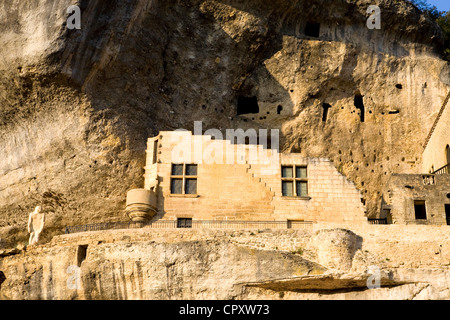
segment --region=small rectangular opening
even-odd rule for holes
[[[306,36],[318,38],[320,35],[320,23],[311,22],[307,22],[305,29],[305,34]]]
[[[427,220],[426,209],[425,201],[419,200],[415,200],[414,203],[415,216],[416,220]]]
[[[447,225],[450,225],[450,204],[445,204],[445,210]]]
[[[153,151],[153,155],[152,164],[153,164],[157,163],[157,159],[158,147],[158,140],[155,140],[154,143]]]
[[[81,267],[82,262],[86,259],[87,255],[87,253],[88,245],[80,245],[78,246],[77,255],[77,266],[80,267]]]
[[[237,114],[237,115],[252,114],[258,114],[259,112],[259,108],[258,101],[256,96],[252,96],[254,97],[238,97]]]
[[[304,223],[304,220],[288,220],[287,223],[287,228],[289,229],[293,229],[294,227],[294,229],[300,225]]]
[[[192,218],[178,218],[177,221],[177,228],[192,228]]]

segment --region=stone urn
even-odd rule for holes
[[[133,222],[142,223],[148,222],[152,218],[156,215],[157,211],[156,204],[156,195],[154,191],[145,189],[134,189],[127,192],[126,211],[127,215]]]

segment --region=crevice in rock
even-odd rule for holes
[[[277,114],[280,115],[282,110],[283,110],[283,108],[280,104],[277,108]]]
[[[323,114],[322,121],[325,122],[327,121],[329,109],[332,107],[331,105],[327,103],[323,103],[322,108],[323,106]]]
[[[305,29],[305,34],[306,36],[318,38],[320,35],[320,23],[312,22],[307,22]]]
[[[365,122],[365,107],[363,101],[363,97],[359,92],[355,94],[354,103],[355,107],[360,110],[360,120],[361,122]]]
[[[237,115],[251,114],[255,114],[259,113],[259,107],[257,99],[257,97],[239,97],[238,100],[237,111]]]
[[[77,266],[80,267],[81,267],[82,262],[86,260],[87,254],[88,245],[79,245],[77,251]]]
[[[6,277],[4,273],[1,271],[0,272],[0,289],[1,291],[1,287],[3,283],[4,282],[6,281]]]

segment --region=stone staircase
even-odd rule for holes
[[[449,91],[443,103],[441,108],[433,125],[428,136],[427,137],[424,144],[424,148],[425,150],[435,130],[438,123],[442,116],[450,98],[450,91]]]
[[[269,192],[272,198],[275,197],[275,193],[271,186],[266,182],[265,182],[259,173],[258,175],[255,171],[255,166],[251,164],[248,163],[248,161],[246,161],[247,167],[246,169],[247,173],[251,175],[252,179],[258,183],[262,184]],[[271,151],[268,151],[268,155],[269,157],[273,154],[272,153]]]

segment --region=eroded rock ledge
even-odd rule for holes
[[[0,270],[6,279],[1,286],[0,294],[2,299],[252,299],[440,299],[450,298],[449,268],[450,262],[450,244],[447,227],[409,226],[373,226],[357,227],[352,230],[317,226],[316,231],[281,231],[263,230],[259,232],[247,231],[189,230],[117,230],[75,234],[55,237],[50,244],[23,248],[18,253],[0,258]],[[348,260],[337,259],[330,252],[338,247],[350,253],[351,267],[348,270]],[[374,281],[374,265],[379,271],[379,289]],[[441,252],[425,249],[439,247]],[[80,275],[78,286],[76,281],[77,269]],[[422,236],[413,238],[419,230]],[[349,235],[357,242],[349,241]]]

